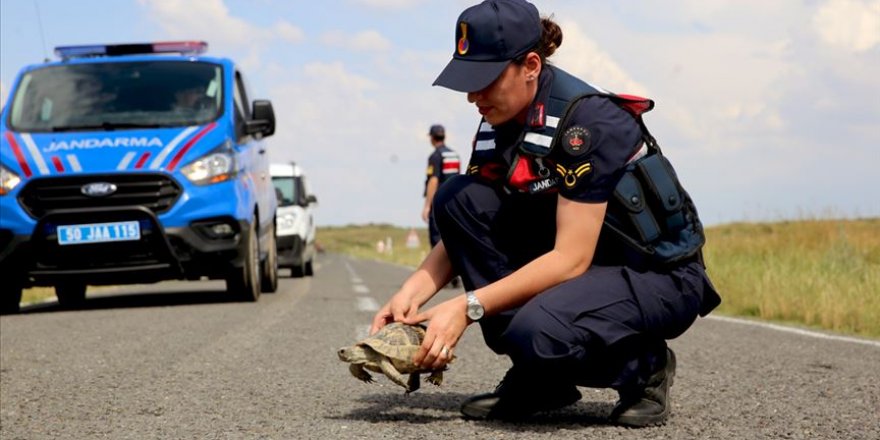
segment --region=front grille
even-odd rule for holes
[[[95,175],[44,178],[31,180],[22,190],[19,196],[20,203],[33,218],[40,218],[51,211],[67,209],[109,208],[125,206],[142,206],[157,214],[161,214],[171,208],[181,194],[181,189],[178,183],[168,176],[154,173],[136,174]],[[101,197],[91,197],[83,194],[82,187],[88,183],[105,182],[115,184],[117,189],[112,195]]]

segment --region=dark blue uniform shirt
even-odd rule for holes
[[[426,194],[428,181],[433,177],[438,177],[438,185],[443,183],[451,177],[460,173],[460,161],[459,156],[456,152],[445,145],[434,148],[436,150],[429,156],[427,169],[426,171],[425,192]]]

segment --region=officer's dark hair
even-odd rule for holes
[[[445,140],[445,134],[443,135],[431,135],[431,139],[434,141],[436,141],[441,142]]]
[[[541,19],[542,29],[542,34],[540,40],[533,49],[518,57],[513,60],[514,64],[521,65],[524,63],[526,56],[529,52],[535,52],[540,56],[542,64],[546,62],[546,59],[554,54],[557,49],[561,46],[563,39],[563,34],[561,29],[558,24],[553,21],[551,17],[544,17]]]

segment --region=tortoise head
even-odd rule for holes
[[[337,353],[340,360],[344,362],[355,363],[365,363],[367,360],[367,356],[366,352],[363,347],[358,345],[349,346],[340,348]]]

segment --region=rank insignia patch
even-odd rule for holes
[[[590,133],[587,128],[580,126],[572,126],[566,130],[562,139],[562,146],[567,153],[573,156],[579,156],[585,153],[590,149],[591,139]]]
[[[561,176],[566,187],[570,189],[576,186],[578,181],[582,176],[591,172],[592,170],[592,165],[590,161],[579,165],[572,169],[568,169],[561,165],[556,165],[557,173]]]

